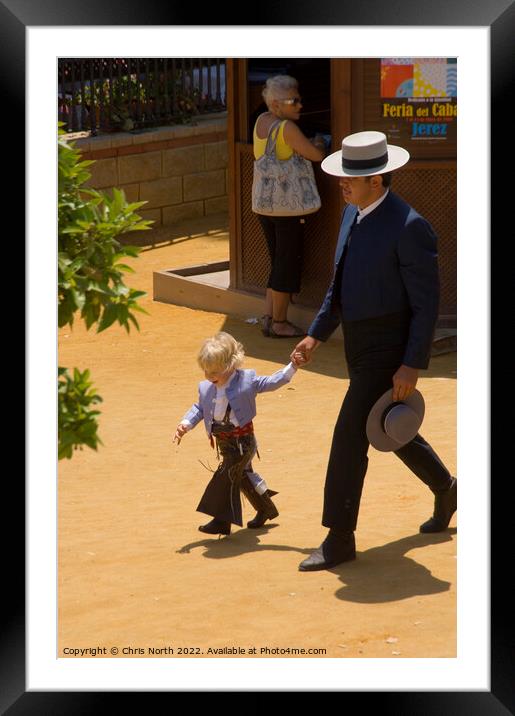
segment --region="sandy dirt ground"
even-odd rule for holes
[[[255,426],[261,458],[253,464],[277,494],[278,519],[257,530],[235,528],[229,538],[208,537],[197,531],[209,518],[195,510],[209,477],[217,461],[201,424],[177,446],[171,441],[177,423],[196,398],[198,381],[203,378],[195,359],[203,339],[222,329],[234,334],[246,347],[246,366],[268,375],[287,363],[295,340],[264,339],[257,325],[222,315],[152,301],[152,271],[229,258],[227,217],[217,216],[171,230],[153,231],[155,242],[131,262],[136,271],[126,282],[148,293],[141,303],[150,315],[138,314],[141,332],[114,327],[98,335],[78,325],[59,331],[59,365],[91,369],[93,383],[103,399],[99,433],[104,445],[96,452],[86,448],[58,465],[58,656],[70,649],[118,648],[118,657],[235,657],[231,649],[245,650],[241,657],[399,658],[456,656],[456,582],[457,560],[456,515],[445,533],[422,536],[417,527],[432,514],[433,496],[393,454],[371,450],[357,531],[357,560],[326,571],[302,574],[297,565],[324,539],[327,530],[321,526],[323,486],[333,426],[348,384],[341,340],[331,340],[319,349],[312,364],[279,391],[259,396]],[[422,432],[454,475],[456,467],[456,354],[436,356],[418,383],[427,403]],[[244,523],[255,514],[244,502]]]

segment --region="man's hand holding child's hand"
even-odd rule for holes
[[[295,347],[289,358],[296,367],[310,363],[312,359],[312,354],[320,344],[320,341],[308,335],[299,342]]]
[[[307,361],[306,362],[306,357],[304,353],[300,351],[294,351],[290,356],[292,364],[293,364],[295,368],[298,368],[303,366]]]

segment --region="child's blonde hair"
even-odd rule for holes
[[[244,359],[244,348],[233,336],[225,332],[219,332],[214,336],[205,340],[200,350],[197,358],[199,366],[204,370],[208,369],[212,370],[214,369],[227,370],[239,368],[242,364]]]

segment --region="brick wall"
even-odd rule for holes
[[[155,220],[154,227],[169,225],[188,218],[199,217],[228,210],[227,187],[227,125],[226,112],[221,115],[199,118],[194,126],[184,125],[156,128],[136,133],[119,133],[94,137],[69,136],[82,153],[83,159],[92,159],[96,162],[88,168],[92,176],[87,185],[97,189],[107,190],[114,187],[124,190],[128,201],[148,201],[138,212],[142,218]]]

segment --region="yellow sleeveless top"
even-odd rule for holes
[[[287,160],[292,156],[294,152],[293,148],[286,144],[283,134],[284,132],[284,126],[287,120],[283,120],[279,126],[279,128],[274,130],[274,134],[278,133],[276,144],[276,155],[279,160]],[[257,121],[256,121],[253,134],[253,147],[255,159],[259,159],[265,152],[267,142],[267,138],[262,139],[258,137],[256,129],[257,125]]]

